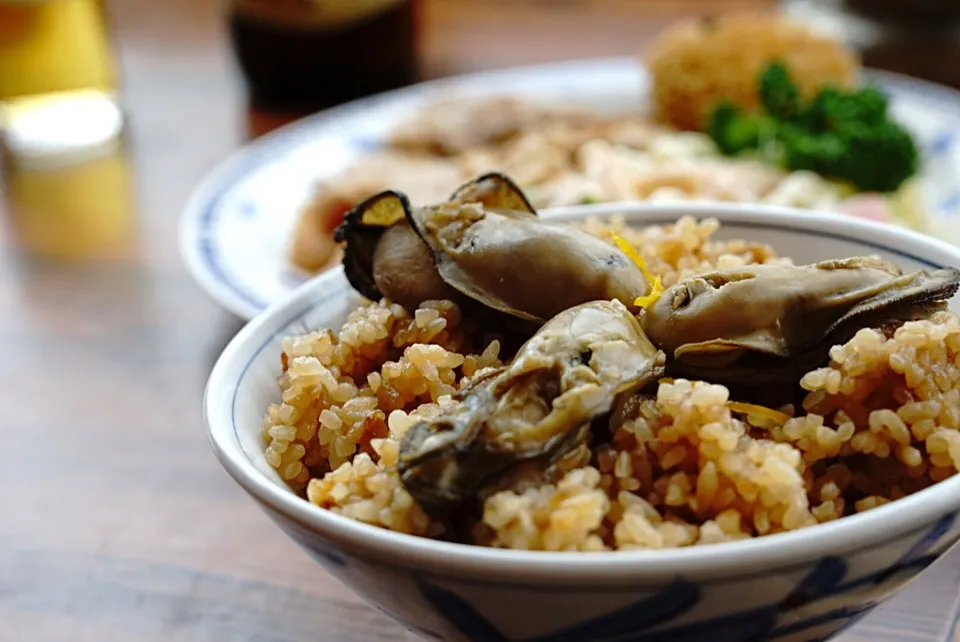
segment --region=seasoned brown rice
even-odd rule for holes
[[[954,313],[938,312],[928,320],[908,322],[889,334],[867,328],[830,352],[830,363],[805,375],[800,383],[807,392],[801,408],[744,414],[742,406],[731,405],[726,387],[699,381],[664,380],[650,397],[639,399],[620,425],[613,427],[609,443],[579,457],[548,482],[496,492],[483,501],[481,522],[473,531],[474,544],[528,550],[589,551],[679,547],[748,538],[806,527],[879,506],[953,475],[960,467],[960,321]],[[472,375],[500,364],[500,342],[466,319],[451,301],[426,302],[411,316],[400,306],[378,301],[353,310],[339,333],[323,330],[284,339],[279,402],[268,407],[263,426],[266,459],[290,486],[314,504],[375,526],[423,536],[440,536],[442,528],[429,519],[401,484],[396,468],[400,441],[417,419],[432,417],[456,402],[450,398]],[[672,225],[632,229],[616,218],[608,221],[587,220],[580,227],[608,241],[614,232],[630,241],[667,286],[691,274],[717,268],[787,260],[765,245],[740,240],[714,241],[718,221],[684,218]]]

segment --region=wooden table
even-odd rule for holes
[[[113,235],[83,254],[57,258],[48,253],[65,236],[84,236],[82,220],[50,227],[23,241],[24,227],[32,219],[10,202],[0,230],[0,453],[0,641],[84,641],[360,641],[412,639],[403,629],[355,597],[286,539],[223,472],[206,443],[200,410],[203,387],[214,360],[242,323],[209,301],[188,276],[177,254],[177,218],[189,191],[206,172],[244,141],[248,125],[241,89],[224,36],[218,1],[210,0],[117,0],[111,4],[125,80],[124,100],[130,115],[130,166],[134,184],[133,201],[113,225]],[[751,0],[553,2],[545,15],[546,2],[435,0],[427,4],[424,67],[428,76],[549,59],[630,53],[663,23],[690,10],[758,6]],[[918,582],[841,638],[845,641],[943,641],[950,635],[960,579],[960,552],[933,568]],[[75,204],[64,206],[63,222],[75,213]],[[101,224],[94,215],[87,223],[91,231]]]

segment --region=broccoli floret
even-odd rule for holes
[[[842,129],[833,132],[811,133],[800,129],[782,130],[780,136],[783,152],[784,165],[791,170],[808,170],[826,176],[851,182],[859,191],[888,192],[898,189],[902,183],[917,172],[919,160],[918,151],[911,136],[897,124],[888,121],[877,125],[846,123]]]
[[[887,112],[888,102],[886,96],[873,87],[866,87],[847,92],[835,87],[829,86],[821,89],[809,107],[807,116],[810,127],[817,131],[826,131],[839,129],[848,123],[855,123],[871,125],[879,125],[887,120]]]
[[[887,121],[878,125],[846,123],[842,129],[830,132],[809,132],[796,128],[780,132],[784,164],[790,170],[808,170],[826,176],[850,182],[860,191],[890,192],[899,188],[902,183],[917,171],[919,154],[911,136],[897,124]]]
[[[800,93],[787,68],[783,63],[775,62],[766,67],[759,77],[759,99],[766,110],[772,117],[785,122],[789,122],[797,118],[800,112]]]
[[[759,118],[746,113],[731,102],[721,102],[714,109],[708,118],[707,127],[707,133],[723,154],[732,155],[751,149],[755,149],[759,144],[761,128]]]
[[[785,128],[780,133],[780,141],[782,146],[783,162],[786,168],[792,171],[805,170],[828,176],[834,175],[841,166],[845,151],[845,144],[837,135],[830,133],[817,134],[798,128]]]
[[[889,192],[898,189],[900,185],[918,171],[919,161],[919,153],[911,135],[899,125],[889,120],[876,125],[864,124],[848,124],[837,132],[845,147],[845,152],[836,172],[836,177],[848,180],[861,191]]]
[[[732,102],[719,103],[708,118],[707,132],[723,154],[731,155],[758,150],[764,158],[792,170],[809,170],[824,176],[847,181],[861,191],[889,192],[898,189],[902,183],[918,171],[919,153],[911,134],[889,118],[887,98],[874,87],[866,87],[850,91],[835,87],[823,87],[807,105],[800,100],[799,91],[784,64],[776,62],[769,65],[758,78],[758,95],[767,115],[749,114]]]

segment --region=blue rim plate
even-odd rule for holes
[[[650,80],[632,56],[579,60],[483,72],[427,82],[346,104],[293,123],[242,148],[207,176],[195,190],[183,212],[179,230],[181,255],[197,283],[219,304],[246,320],[252,318],[309,278],[290,264],[288,251],[294,224],[316,181],[334,176],[359,156],[383,146],[391,129],[421,106],[442,98],[467,96],[485,98],[501,95],[514,95],[547,102],[561,101],[619,113],[645,106]],[[960,187],[956,168],[960,166],[960,92],[931,83],[884,72],[869,71],[869,78],[890,95],[894,115],[917,135],[923,147],[925,163],[922,183],[930,233],[942,239],[960,241]]]

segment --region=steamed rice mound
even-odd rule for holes
[[[829,363],[803,376],[803,408],[765,409],[732,405],[726,387],[699,381],[663,380],[650,396],[635,399],[620,425],[611,426],[612,440],[570,463],[550,480],[489,495],[483,503],[481,520],[471,535],[474,544],[525,550],[588,551],[670,548],[736,540],[802,528],[866,510],[900,498],[953,475],[960,467],[960,320],[951,312],[938,312],[928,320],[908,322],[889,334],[866,328],[845,344],[833,347]],[[448,301],[425,302],[412,316],[401,307],[382,300],[354,309],[339,333],[323,330],[284,339],[279,401],[268,408],[263,425],[266,459],[288,485],[317,506],[387,529],[429,537],[443,534],[402,486],[396,468],[401,439],[416,420],[433,417],[455,403],[450,396],[484,369],[500,366],[500,341]],[[668,285],[688,275],[716,268],[786,260],[761,243],[713,240],[719,222],[684,218],[672,225],[632,229],[617,219],[585,222],[578,226],[608,240],[614,232],[630,241]]]
[[[652,97],[656,118],[679,129],[701,130],[710,111],[721,99],[731,100],[747,109],[757,109],[756,83],[759,72],[772,60],[784,61],[802,94],[808,98],[823,84],[849,86],[856,82],[859,71],[859,60],[838,42],[812,33],[805,27],[778,16],[752,15],[726,15],[713,20],[691,19],[680,21],[664,30],[647,49],[644,58],[652,77]]]

